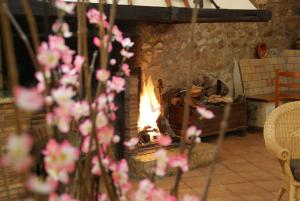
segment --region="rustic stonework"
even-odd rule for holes
[[[300,2],[295,0],[269,0],[267,8],[273,12],[273,18],[271,22],[251,23],[244,22],[242,23],[206,23],[198,24],[196,30],[196,55],[197,57],[193,71],[193,79],[203,72],[209,72],[213,71],[221,73],[224,71],[230,72],[233,66],[233,59],[256,58],[255,49],[258,43],[265,42],[271,50],[271,54],[274,50],[281,49],[291,49],[298,36],[298,29],[300,21],[296,9],[300,7]],[[136,54],[134,66],[141,66],[145,75],[150,76],[155,80],[162,79],[165,84],[165,90],[172,87],[184,84],[186,79],[187,71],[189,64],[189,57],[191,53],[188,49],[188,41],[190,34],[190,24],[162,24],[140,23],[138,27],[135,52]]]

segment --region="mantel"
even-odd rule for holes
[[[192,8],[164,7],[134,6],[124,5],[118,5],[117,21],[118,20],[137,21],[141,21],[163,23],[185,23],[190,22],[192,12]],[[263,22],[271,20],[272,16],[271,11],[265,10],[244,10],[222,9],[201,9],[198,16],[198,23],[205,22],[209,23],[218,22]],[[52,7],[50,3],[43,2],[35,0],[29,0],[34,16],[44,16],[46,12],[48,16],[53,17],[56,15],[56,10]],[[19,0],[15,1],[13,0],[8,1],[9,7],[14,15],[23,15],[23,12],[21,4]],[[112,5],[106,4],[105,7],[105,12],[109,14],[110,6]],[[90,3],[88,7],[97,7],[97,4]]]

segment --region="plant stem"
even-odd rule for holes
[[[28,0],[21,0],[23,9],[24,11],[27,22],[28,23],[32,38],[34,47],[36,53],[38,52],[39,44],[40,46],[40,41],[37,29],[36,22],[32,13],[31,9],[29,5]]]
[[[19,25],[18,23],[6,5],[4,5],[4,9],[13,26],[16,30],[24,44],[32,61],[34,66],[37,72],[40,69],[34,52],[26,35]]]
[[[6,0],[0,0],[1,6],[0,4],[1,23],[2,33],[5,52],[6,58],[7,67],[10,81],[10,88],[12,95],[16,94],[14,93],[15,87],[19,85],[18,76],[17,66],[16,61],[14,48],[14,44],[13,42],[11,29],[8,18],[7,13],[6,11],[5,13],[5,6],[7,6]],[[16,105],[15,106],[15,112],[16,118],[15,125],[17,129],[17,134],[21,136],[21,120],[20,111]]]
[[[226,104],[226,107],[225,105],[223,116],[220,127],[220,131],[217,142],[214,152],[213,156],[213,160],[210,167],[208,175],[208,178],[204,189],[202,195],[201,199],[202,201],[206,201],[208,193],[213,177],[214,170],[216,165],[220,150],[222,144],[224,139],[225,133],[228,125],[228,119],[230,115],[231,109],[231,104]]]

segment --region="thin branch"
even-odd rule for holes
[[[191,79],[195,61],[195,47],[194,49],[195,41],[195,29],[197,21],[197,18],[199,11],[198,7],[200,2],[196,1],[192,12],[191,27],[191,32],[189,44],[189,50],[191,53],[189,66],[188,73],[186,79],[186,86],[188,90],[187,91],[185,95],[185,100],[183,116],[182,124],[181,137],[181,151],[183,154],[185,146],[185,140],[184,142],[185,137],[185,133],[188,126],[189,116],[190,111],[191,93],[191,87],[192,83]],[[180,168],[178,168],[175,182],[174,186],[171,191],[171,194],[176,196],[177,198],[180,185],[180,183],[183,173]]]
[[[36,54],[38,51],[38,50],[40,43],[39,35],[37,29],[36,22],[32,13],[32,11],[29,5],[28,0],[22,0],[22,5],[25,15],[27,22],[28,23],[32,38],[34,47]]]
[[[4,46],[6,58],[7,66],[10,82],[10,87],[12,95],[14,95],[14,91],[15,87],[19,85],[19,83],[18,78],[19,78],[18,74],[16,61],[14,47],[12,36],[11,28],[10,26],[8,17],[6,12],[5,11],[5,6],[7,6],[6,0],[0,0],[1,6],[0,4],[1,23]],[[17,134],[21,136],[21,120],[20,111],[16,105],[15,106],[15,112],[16,118],[15,125],[17,129]]]
[[[220,133],[217,142],[214,152],[213,156],[213,160],[210,167],[208,175],[208,178],[204,189],[202,195],[201,199],[202,201],[206,201],[207,199],[208,192],[213,178],[213,175],[217,161],[219,155],[220,149],[224,139],[225,134],[228,124],[228,119],[230,115],[231,109],[231,104],[227,104],[224,109],[223,117],[222,119],[220,129]]]
[[[4,10],[5,10],[8,17],[9,17],[10,21],[11,22],[13,26],[16,30],[24,44],[28,52],[31,59],[36,70],[37,71],[39,70],[39,66],[34,52],[26,35],[22,29],[19,25],[18,23],[8,8],[7,5],[4,5]]]

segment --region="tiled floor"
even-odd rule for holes
[[[281,184],[281,173],[279,164],[274,157],[269,154],[265,148],[262,133],[249,133],[245,136],[232,135],[226,136],[220,155],[220,158],[215,171],[211,188],[210,188],[208,201],[273,201],[275,198]],[[200,195],[207,178],[208,168],[200,168],[184,175],[180,189],[180,194],[189,193]],[[158,185],[167,189],[170,189],[174,181],[174,177],[170,177],[157,181]],[[285,196],[283,201],[287,201],[287,196]],[[212,142],[214,139],[210,139]]]

